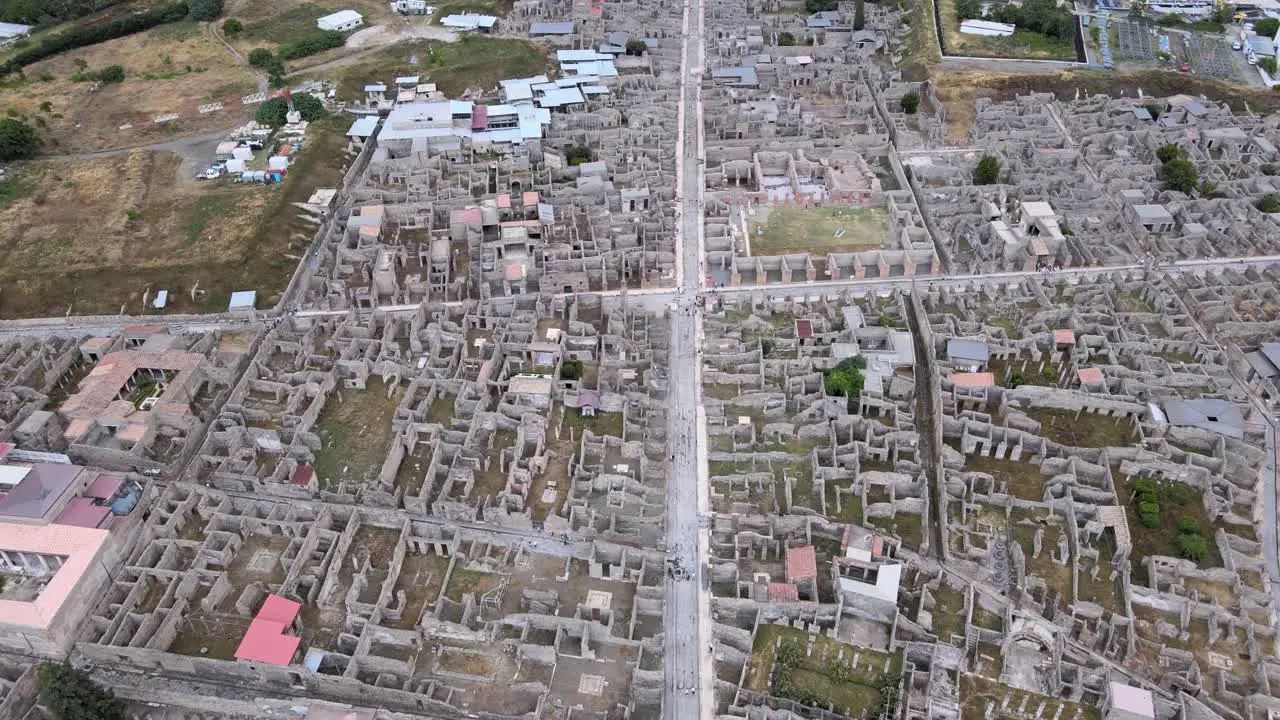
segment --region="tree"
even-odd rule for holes
[[[920,100],[920,96],[918,92],[913,90],[905,94],[901,99],[900,103],[902,111],[907,114],[916,114]]]
[[[257,48],[250,51],[248,55],[248,61],[251,66],[257,68],[267,68],[273,63],[275,59],[271,51],[266,48]]]
[[[210,21],[215,19],[222,13],[222,0],[188,0],[189,15],[193,20],[202,21]]]
[[[1158,103],[1148,103],[1143,106],[1149,113],[1153,119],[1157,119],[1162,113],[1163,109]]]
[[[625,47],[625,51],[627,55],[636,56],[641,56],[647,51],[647,44],[643,39],[633,38],[627,40]]]
[[[287,123],[288,102],[283,98],[277,97],[268,100],[258,107],[254,120],[263,125],[275,128],[281,127]]]
[[[866,367],[867,363],[866,356],[858,355],[843,360],[834,368],[824,373],[824,384],[829,395],[842,396],[853,399],[859,397],[863,389],[865,378],[862,372]]]
[[[1265,18],[1254,23],[1254,32],[1259,36],[1270,38],[1274,38],[1278,31],[1280,31],[1280,19],[1272,18]]]
[[[1176,543],[1179,554],[1184,558],[1197,562],[1201,560],[1207,552],[1208,546],[1204,538],[1198,534],[1180,534],[1177,538]]]
[[[1262,69],[1270,75],[1275,75],[1277,70],[1277,61],[1275,57],[1271,56],[1266,56],[1258,59],[1257,66]]]
[[[1212,21],[1219,25],[1226,25],[1232,23],[1236,10],[1235,6],[1225,3],[1219,3],[1211,17]]]
[[[957,0],[956,5],[956,11],[957,19],[961,21],[981,18],[983,14],[982,2],[979,0]]]
[[[1164,164],[1162,171],[1162,175],[1168,189],[1189,193],[1196,188],[1199,181],[1198,171],[1195,165],[1187,159],[1178,158]]]
[[[86,673],[76,670],[67,664],[43,663],[38,666],[39,701],[49,710],[53,720],[125,720],[125,707],[123,702],[115,697],[113,692],[94,683]]]
[[[1176,159],[1185,158],[1185,153],[1180,146],[1174,143],[1167,143],[1159,147],[1156,152],[1156,157],[1162,164],[1166,164]]]
[[[838,0],[805,0],[805,8],[807,12],[811,14],[819,12],[834,10],[838,8]]]
[[[1001,165],[999,159],[991,155],[987,154],[982,157],[977,166],[975,174],[975,180],[976,184],[983,185],[993,184],[998,182]]]
[[[582,377],[584,369],[583,363],[578,360],[566,360],[561,364],[560,375],[561,378],[567,380],[577,380]]]
[[[1130,15],[1135,18],[1141,18],[1145,16],[1147,5],[1147,0],[1131,0],[1130,7]]]
[[[853,23],[853,29],[856,31],[864,29],[865,25],[865,5],[864,0],[856,0],[855,5],[855,13]]]
[[[35,128],[24,120],[15,118],[6,118],[0,121],[0,161],[6,162],[28,158],[34,155],[39,145],[39,137]]]
[[[294,106],[304,121],[313,122],[323,117],[326,113],[322,102],[312,94],[308,93],[304,93],[293,96],[293,100]]]
[[[232,18],[227,18],[222,25],[222,29],[224,33],[229,35],[238,33],[243,30],[243,25],[238,19]]]
[[[778,46],[794,46],[796,42],[794,35],[790,32],[780,32],[777,38],[777,42]]]

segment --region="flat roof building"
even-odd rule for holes
[[[353,10],[347,9],[318,18],[316,22],[318,28],[322,30],[344,32],[363,25],[363,18],[360,13]]]

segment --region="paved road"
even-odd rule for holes
[[[714,674],[707,672],[711,634],[709,587],[705,587],[706,536],[698,528],[698,516],[708,494],[700,491],[705,480],[699,445],[701,425],[699,348],[700,312],[697,306],[702,273],[700,248],[702,187],[700,168],[701,142],[699,113],[703,23],[701,0],[691,0],[685,9],[678,136],[679,157],[678,164],[679,232],[677,240],[677,292],[671,306],[670,376],[667,418],[667,546],[672,577],[668,579],[665,598],[665,654],[666,670],[663,717],[672,720],[712,717]]]

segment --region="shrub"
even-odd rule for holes
[[[12,118],[0,119],[0,161],[6,162],[28,158],[34,155],[39,145],[39,137],[35,128],[24,120]]]
[[[1156,157],[1162,164],[1166,164],[1176,159],[1187,157],[1181,147],[1174,143],[1168,143],[1159,147],[1156,152]]]
[[[865,379],[863,372],[867,364],[866,356],[859,355],[842,360],[835,368],[828,370],[824,373],[825,386],[828,393],[835,396],[843,396],[849,398],[856,398],[860,396],[864,385]]]
[[[1275,76],[1277,69],[1277,61],[1275,57],[1269,56],[1258,58],[1257,66],[1264,70],[1269,74]]]
[[[1153,103],[1149,103],[1142,106],[1148,111],[1154,120],[1157,118],[1163,113],[1163,108],[1159,104]]]
[[[68,50],[95,44],[136,33],[163,24],[177,21],[187,17],[189,9],[186,2],[177,2],[168,5],[128,15],[107,23],[76,28],[46,38],[38,45],[11,55],[0,69],[5,74],[14,72],[23,67]]]
[[[1195,189],[1199,181],[1198,171],[1195,165],[1186,159],[1178,158],[1164,164],[1161,174],[1167,187],[1172,190],[1188,193]]]
[[[991,155],[985,155],[980,159],[975,172],[975,183],[981,185],[993,184],[998,181],[1001,165],[999,159]]]
[[[1280,31],[1280,19],[1270,18],[1266,18],[1259,21],[1254,24],[1254,32],[1259,36],[1274,38],[1277,32]]]
[[[1192,517],[1180,517],[1177,522],[1177,530],[1179,534],[1199,534],[1201,529],[1199,521]]]
[[[1266,194],[1255,203],[1256,208],[1265,213],[1280,213],[1280,197],[1274,194]]]
[[[345,34],[335,31],[316,31],[298,40],[280,47],[278,51],[278,57],[283,60],[289,60],[309,56],[326,50],[343,46],[345,42]]]
[[[591,149],[585,146],[571,146],[565,150],[566,160],[571,167],[594,161],[594,154]]]
[[[57,663],[42,663],[38,668],[39,702],[46,707],[54,720],[125,720],[125,704],[115,697],[112,691],[96,685],[86,673],[76,670],[69,665]]]
[[[647,45],[643,39],[628,39],[628,40],[625,46],[625,51],[627,55],[636,56],[642,56],[647,50]]]
[[[1160,518],[1159,505],[1156,503],[1144,502],[1146,503],[1139,503],[1138,508],[1139,521],[1145,527],[1152,529],[1160,527]]]
[[[907,114],[916,114],[920,101],[920,96],[918,92],[914,91],[910,91],[902,97],[900,103],[902,111]]]
[[[251,66],[257,68],[268,68],[275,60],[274,56],[270,50],[266,48],[256,48],[248,53],[248,61]]]
[[[1177,538],[1176,544],[1180,555],[1184,558],[1197,562],[1201,560],[1207,552],[1208,548],[1208,544],[1204,538],[1198,534],[1180,534]]]
[[[794,35],[790,32],[780,32],[777,39],[778,46],[794,46],[796,42]]]
[[[202,21],[210,21],[215,19],[222,13],[222,0],[188,0],[189,10],[189,15],[193,20]]]
[[[88,71],[75,74],[72,79],[78,82],[93,81],[108,83],[121,83],[125,78],[125,72],[122,66],[118,65],[110,65],[95,71]]]
[[[583,374],[583,363],[578,360],[567,360],[562,363],[560,371],[560,378],[568,380],[577,380],[581,378]]]
[[[243,30],[243,25],[238,19],[232,18],[227,18],[222,25],[222,31],[226,34],[230,35],[238,33]]]
[[[1179,483],[1175,483],[1169,487],[1168,494],[1169,499],[1175,504],[1180,505],[1184,505],[1191,499],[1193,494],[1191,489],[1187,486]]]

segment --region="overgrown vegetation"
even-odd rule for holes
[[[118,4],[124,0],[0,0],[0,21],[33,25],[49,25],[76,19]]]
[[[270,99],[262,104],[257,111],[255,118],[257,122],[272,127],[281,127],[287,123],[288,102],[284,97]],[[302,93],[292,97],[294,106],[301,116],[302,121],[313,122],[325,116],[325,110],[320,100],[307,93]]]
[[[833,368],[824,372],[824,385],[828,394],[855,399],[859,397],[863,389],[865,381],[864,371],[867,365],[866,356],[858,355],[843,360]]]
[[[31,64],[65,51],[94,44],[140,32],[159,25],[185,19],[189,13],[188,3],[182,1],[125,16],[107,23],[76,28],[46,38],[36,46],[13,53],[0,69],[0,73],[9,74]]]
[[[1162,164],[1160,175],[1165,182],[1166,188],[1186,193],[1196,190],[1199,183],[1198,169],[1187,157],[1185,150],[1175,143],[1167,143],[1159,147],[1156,152],[1156,157]],[[1202,187],[1201,195],[1209,195],[1216,191],[1216,184],[1212,187]]]
[[[975,171],[975,183],[981,185],[993,184],[998,182],[1001,165],[999,159],[992,155],[986,154],[980,160]]]
[[[7,162],[29,158],[35,154],[39,146],[40,141],[36,129],[24,119],[11,117],[0,120],[0,161]]]
[[[331,49],[343,46],[347,37],[341,32],[325,30],[318,30],[306,36],[293,42],[280,46],[277,53],[278,57],[282,60],[291,60],[313,55]]]
[[[222,13],[223,0],[188,0],[189,10],[189,15],[193,20],[202,21],[210,21],[215,19]]]
[[[110,65],[97,70],[88,70],[76,73],[72,76],[72,80],[79,82],[88,82],[119,83],[124,81],[125,77],[125,72],[123,66],[118,65]]]
[[[571,166],[576,166],[594,161],[594,154],[588,146],[576,145],[566,148],[565,153],[567,163]]]
[[[625,46],[625,54],[632,56],[641,56],[647,51],[647,45],[644,40],[633,38],[628,40]]]
[[[1254,203],[1256,208],[1265,213],[1280,213],[1280,197],[1274,194],[1266,194]]]
[[[914,91],[910,91],[902,97],[900,104],[902,111],[907,114],[915,114],[918,109],[920,101],[920,96],[918,92]]]
[[[1067,7],[1058,5],[1054,0],[1027,0],[1019,6],[1011,3],[992,3],[983,14],[984,4],[978,0],[956,0],[956,16],[960,20],[981,18],[1012,25],[1053,38],[1069,40],[1074,38],[1075,17]]]
[[[779,33],[777,40],[778,46],[786,47],[787,46],[794,46],[796,43],[793,33],[784,31],[784,32]]]
[[[72,668],[69,664],[57,663],[42,663],[38,668],[37,677],[40,703],[47,709],[54,720],[125,720],[125,704],[108,688],[100,687],[84,672]]]
[[[560,375],[561,378],[567,380],[576,380],[581,379],[584,370],[584,366],[582,362],[578,360],[566,360],[561,364]]]

